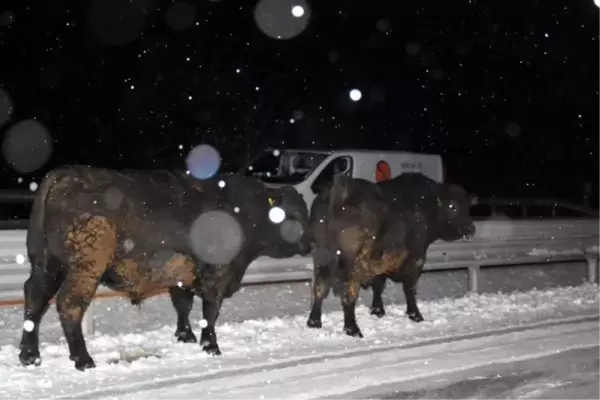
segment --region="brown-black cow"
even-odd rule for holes
[[[416,322],[423,322],[423,317],[418,308],[416,300],[416,287],[424,265],[428,248],[435,240],[453,241],[473,236],[475,232],[475,227],[470,216],[470,207],[474,200],[463,187],[455,184],[440,183],[419,173],[406,173],[389,180],[378,183],[387,201],[395,213],[401,213],[404,217],[406,229],[406,246],[408,254],[403,267],[398,269],[396,273],[388,277],[394,281],[402,283],[407,305],[406,313],[410,319]],[[386,280],[386,276],[377,276],[371,284],[373,294],[371,314],[381,317],[385,314],[382,298]]]
[[[190,326],[189,317],[194,295],[201,297],[206,324],[201,333],[201,346],[209,354],[220,354],[215,332],[215,325],[223,299],[230,297],[238,290],[248,265],[259,256],[285,258],[298,254],[306,255],[312,250],[307,207],[301,196],[291,187],[269,188],[255,178],[232,175],[223,175],[208,180],[200,181],[183,172],[163,171],[119,171],[81,166],[65,166],[50,172],[43,180],[33,205],[27,237],[27,247],[31,268],[30,276],[24,286],[24,322],[19,357],[22,365],[40,364],[39,339],[39,324],[54,295],[60,320],[75,367],[81,370],[96,366],[87,350],[81,327],[82,318],[100,283],[126,293],[135,305],[162,289],[168,288],[178,317],[176,335],[180,341],[192,342],[197,340]],[[286,213],[286,221],[278,224],[271,222],[267,215],[276,206]]]
[[[361,180],[344,177],[337,178],[331,189],[323,192],[316,198],[311,211],[311,222],[317,249],[315,253],[312,309],[307,323],[309,327],[321,328],[322,301],[328,295],[330,286],[336,284],[342,286],[342,304],[344,308],[344,330],[348,335],[363,337],[355,322],[354,308],[360,284],[364,289],[371,286],[374,292],[371,314],[384,316],[382,294],[387,278],[402,283],[407,305],[407,314],[411,320],[418,322],[423,320],[416,301],[416,286],[424,265],[428,246],[438,238],[449,241],[472,235],[475,229],[469,214],[470,201],[464,189],[456,185],[440,184],[420,174],[404,174],[392,179],[376,184]]]
[[[366,288],[376,276],[385,276],[394,272],[407,256],[404,244],[404,222],[401,216],[394,217],[382,191],[376,184],[363,179],[337,176],[331,188],[325,189],[314,201],[311,210],[311,224],[316,247],[313,257],[314,272],[312,290],[312,309],[307,323],[309,327],[321,328],[322,302],[333,286],[334,293],[340,296],[344,314],[344,330],[348,335],[362,337],[355,315],[355,307],[361,286]]]

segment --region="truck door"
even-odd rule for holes
[[[343,174],[351,176],[352,166],[352,158],[349,156],[340,156],[331,160],[314,179],[310,185],[310,189],[305,191],[303,194],[309,210],[315,197],[324,189],[330,186],[333,182],[334,175]]]

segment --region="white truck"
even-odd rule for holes
[[[292,185],[303,195],[309,209],[318,193],[332,182],[335,175],[342,174],[365,179],[375,182],[392,178],[405,172],[419,172],[439,182],[443,182],[445,173],[441,156],[432,154],[415,153],[403,151],[358,150],[351,149],[341,150],[277,149],[269,148],[250,161],[240,172],[245,175],[255,176],[271,186]]]

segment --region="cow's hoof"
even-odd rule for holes
[[[91,369],[96,367],[95,363],[91,357],[83,357],[75,361],[75,368],[80,371],[85,371],[83,370]]]
[[[311,319],[309,318],[307,322],[307,327],[312,328],[322,328],[322,324],[321,320],[315,319]]]
[[[214,356],[218,356],[222,354],[217,344],[208,344],[210,345],[206,345],[203,347],[203,351],[210,355]]]
[[[421,312],[407,312],[409,319],[411,319],[413,321],[418,323],[424,321],[424,319],[420,313]]]
[[[359,338],[363,338],[363,334],[362,333],[358,327],[344,327],[344,331],[346,335],[353,337]]]
[[[37,366],[41,365],[41,359],[39,351],[27,350],[22,350],[19,355],[19,359],[20,361],[23,366],[28,366],[33,365]]]
[[[386,313],[384,308],[379,306],[374,306],[376,307],[371,307],[370,312],[371,315],[374,315],[380,318],[384,316]]]
[[[194,333],[190,330],[191,331],[179,331],[175,332],[175,336],[177,337],[177,341],[179,342],[188,343],[197,343],[197,338]]]

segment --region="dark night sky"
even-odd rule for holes
[[[118,168],[182,168],[188,149],[203,142],[215,145],[231,169],[265,146],[328,148],[361,147],[420,151],[442,154],[450,177],[478,194],[555,196],[580,201],[583,182],[594,182],[594,193],[598,193],[599,106],[598,101],[599,11],[592,0],[498,1],[461,0],[439,1],[274,0],[257,1],[88,0],[1,1],[0,12],[0,134],[5,135],[21,121],[34,118],[44,125],[53,140],[52,153],[48,161],[28,175],[14,170],[4,158],[0,165],[2,188],[24,188],[52,168],[65,163],[81,163]],[[25,152],[30,166],[42,156],[31,154],[31,144],[18,142],[12,153]],[[41,138],[25,124],[17,138],[22,142]],[[354,104],[347,95],[353,87],[362,90],[363,98]],[[305,5],[304,17],[291,16],[292,4]]]

